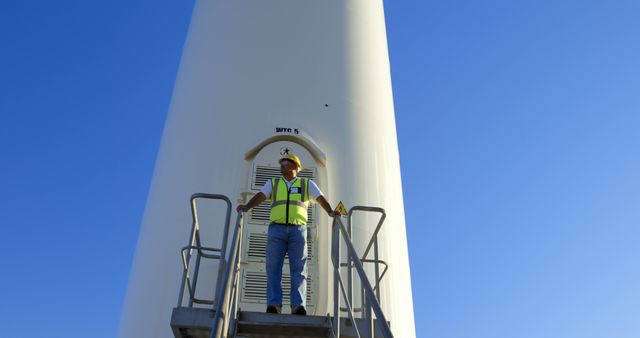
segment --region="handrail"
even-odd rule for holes
[[[182,307],[186,287],[189,293],[189,301],[188,306],[191,307],[194,303],[209,304],[217,303],[217,299],[211,300],[201,300],[196,298],[195,295],[201,258],[220,259],[218,278],[216,285],[220,285],[221,273],[225,268],[225,257],[232,203],[226,195],[202,193],[196,193],[191,196],[190,201],[192,220],[192,226],[188,244],[180,250],[183,262],[183,272],[177,306]],[[221,248],[213,248],[203,247],[200,238],[200,229],[196,201],[198,199],[223,200],[226,204],[226,208],[223,239]],[[195,250],[197,255],[195,264],[196,266],[193,272],[193,281],[191,281],[190,274],[191,270],[190,262]],[[213,255],[203,252],[208,251],[219,252],[219,255]]]
[[[351,225],[352,227],[351,220],[354,211],[363,211],[376,212],[381,213],[381,217],[373,233],[365,251],[363,254],[362,260],[366,258],[372,245],[374,245],[374,241],[377,237],[377,235],[386,217],[386,213],[384,209],[379,207],[355,206],[350,209],[348,213],[349,235],[350,237],[352,232]]]
[[[373,289],[376,293],[378,302],[380,302],[380,290],[379,285],[388,268],[387,263],[379,259],[378,250],[378,240],[377,236],[386,217],[386,213],[384,209],[379,207],[359,206],[354,206],[349,211],[347,217],[348,236],[352,240],[352,230],[353,226],[352,222],[352,218],[354,211],[376,212],[381,214],[373,233],[368,243],[364,253],[360,259],[361,262],[374,263],[375,285]],[[348,263],[347,265],[347,296],[350,302],[353,304],[353,277],[352,264]],[[368,260],[367,257],[372,246],[374,247],[374,260]],[[385,269],[380,275],[379,264],[385,265]],[[359,311],[363,308],[354,308],[353,311]],[[342,307],[341,310],[345,310]]]
[[[227,268],[222,280],[222,284],[218,284],[216,299],[221,300],[216,303],[215,311],[215,315],[211,332],[211,338],[226,338],[230,327],[234,329],[236,318],[238,291],[238,273],[240,269],[240,256],[242,240],[243,224],[242,212],[238,214],[227,264]]]
[[[392,338],[393,335],[386,319],[379,304],[379,300],[373,289],[351,240],[350,234],[345,227],[340,217],[334,217],[332,229],[332,261],[334,269],[334,286],[333,290],[334,298],[334,311],[332,327],[332,332],[334,337],[340,337],[340,292],[341,290],[347,306],[349,318],[353,321],[353,312],[351,307],[352,303],[347,294],[340,273],[340,235],[341,233],[347,248],[348,265],[352,262],[361,281],[363,297],[363,306],[366,325],[364,334],[373,338],[374,325],[377,325],[385,338]],[[354,326],[357,336],[361,337],[356,325]],[[375,314],[377,320],[374,321],[371,311]],[[375,233],[376,235],[379,225]],[[376,279],[380,278],[376,275]]]

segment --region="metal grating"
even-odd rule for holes
[[[262,271],[248,271],[246,269],[243,277],[244,283],[242,290],[241,301],[244,302],[251,303],[266,304],[266,288],[267,280],[266,273]],[[288,272],[286,273],[283,272],[282,281],[283,305],[290,304],[290,276]],[[313,280],[312,276],[308,274],[307,279],[307,290],[306,301],[307,305],[312,306],[312,299],[315,298],[313,292]]]
[[[261,232],[250,232],[248,237],[247,260],[252,261],[261,262],[265,262],[265,256],[268,234]],[[314,243],[311,237],[307,235],[307,260],[308,264],[315,264],[315,259],[313,247],[314,247]],[[289,262],[288,261],[288,253],[285,258],[285,263]]]

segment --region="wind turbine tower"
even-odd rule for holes
[[[196,0],[163,134],[133,263],[118,336],[125,338],[174,337],[169,325],[179,292],[183,267],[180,251],[187,243],[191,226],[190,195],[199,192],[227,195],[232,202],[235,220],[235,206],[257,192],[267,176],[276,173],[281,154],[291,152],[301,157],[303,174],[314,179],[332,206],[342,201],[346,207],[369,206],[384,208],[387,216],[378,234],[380,258],[390,266],[380,284],[380,303],[395,337],[415,337],[413,308],[402,189],[383,4],[381,0]],[[331,220],[319,206],[310,211],[308,298],[309,315],[324,316],[333,312],[331,248]],[[259,295],[264,278],[264,262],[260,255],[260,241],[264,240],[268,221],[268,208],[255,208],[245,219],[241,260],[239,308],[264,312],[264,299]],[[366,213],[354,214],[352,242],[360,253],[365,249],[380,216]],[[211,220],[200,224],[204,245],[220,243],[222,222],[216,221],[216,213],[225,214],[212,204],[201,208],[211,213]],[[218,277],[215,263],[205,263],[198,283],[199,297],[211,296]]]

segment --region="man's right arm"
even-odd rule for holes
[[[247,211],[263,202],[267,197],[271,195],[272,187],[271,180],[267,180],[258,193],[251,198],[247,204],[239,204],[236,210],[239,212],[247,212]]]
[[[246,212],[250,210],[252,208],[258,205],[266,199],[266,197],[263,192],[259,192],[251,198],[247,204],[242,204],[238,205],[236,210],[239,212]]]

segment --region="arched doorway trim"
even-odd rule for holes
[[[308,150],[317,162],[322,165],[326,167],[326,155],[318,146],[314,141],[309,138],[302,135],[296,135],[285,134],[281,135],[275,135],[265,139],[253,147],[248,150],[245,154],[245,160],[251,161],[259,152],[263,148],[269,144],[279,141],[291,141],[299,144]]]

